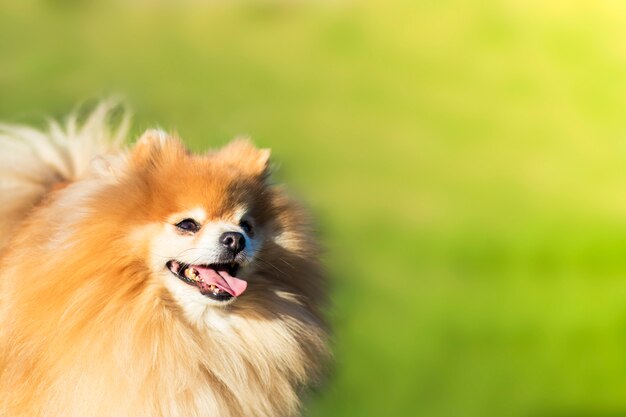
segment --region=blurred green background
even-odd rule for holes
[[[626,39],[626,4],[622,1],[453,0],[336,2],[67,1],[0,0],[0,120],[41,124],[45,116],[62,117],[83,101],[122,92],[135,111],[134,133],[155,125],[176,130],[196,149],[219,146],[241,132],[252,136],[258,145],[272,148],[279,181],[284,181],[313,208],[327,248],[326,259],[332,274],[335,365],[326,386],[310,395],[305,416],[457,416],[461,417],[556,416],[600,417],[626,415]]]

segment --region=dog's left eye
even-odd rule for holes
[[[243,231],[249,235],[252,236],[253,232],[253,228],[250,222],[249,222],[245,220],[241,220],[239,224]]]
[[[191,232],[197,232],[200,228],[200,226],[195,220],[191,219],[185,219],[180,222],[176,224],[176,227],[184,231]]]

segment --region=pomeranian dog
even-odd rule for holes
[[[10,124],[0,127],[0,417],[116,416],[211,417],[286,416],[298,414],[304,389],[319,378],[321,368],[328,356],[325,327],[321,312],[325,299],[325,278],[307,214],[281,188],[269,182],[269,151],[257,149],[248,140],[235,140],[220,150],[194,155],[174,136],[158,130],[146,131],[129,150],[124,146],[127,117],[115,128],[111,126],[111,104],[101,104],[82,123],[72,116],[65,126],[52,122],[47,132]]]

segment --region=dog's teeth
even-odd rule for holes
[[[191,267],[189,267],[185,270],[184,274],[186,278],[196,281],[198,280],[198,273],[196,269]]]

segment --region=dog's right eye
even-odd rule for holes
[[[200,226],[195,220],[191,219],[185,219],[175,225],[175,226],[181,230],[188,232],[197,232],[200,228]]]

